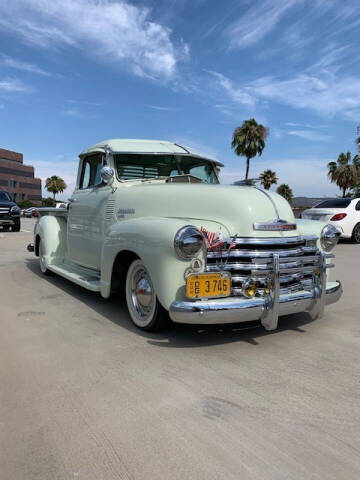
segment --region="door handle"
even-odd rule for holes
[[[78,199],[74,198],[70,198],[67,200],[71,203],[75,203],[78,202]]]

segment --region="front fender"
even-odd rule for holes
[[[309,235],[315,235],[318,237],[317,244],[317,248],[323,252],[322,244],[321,246],[320,238],[322,230],[327,223],[322,221],[306,219],[297,219],[296,221],[298,228],[299,234],[304,236]],[[329,267],[326,272],[327,280],[329,283],[331,275]],[[327,263],[333,263],[331,259],[327,259]]]
[[[296,223],[298,228],[299,234],[304,236],[309,235],[314,235],[318,237],[317,246],[321,251],[322,249],[320,242],[320,238],[321,232],[324,227],[327,223],[320,221],[316,220],[304,219],[296,219]]]
[[[147,217],[120,222],[111,226],[106,236],[103,248],[102,257],[101,280],[101,293],[105,298],[110,295],[112,271],[115,259],[120,251],[131,251],[141,258],[149,272],[158,298],[163,307],[167,310],[173,301],[183,299],[185,295],[185,286],[184,271],[190,266],[191,260],[181,260],[176,254],[174,248],[174,238],[177,231],[185,225],[195,223],[183,219]],[[198,255],[205,267],[205,255],[202,251]]]

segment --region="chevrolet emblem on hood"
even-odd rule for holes
[[[254,223],[253,225],[253,229],[259,231],[287,231],[296,230],[297,227],[295,223],[290,223],[284,220],[279,219],[279,220],[270,221],[268,222],[258,223]]]

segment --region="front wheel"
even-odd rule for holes
[[[360,244],[360,223],[358,223],[354,228],[352,234],[352,239],[354,243],[359,244]]]
[[[133,323],[140,329],[148,331],[158,331],[166,325],[166,312],[160,304],[156,296],[150,275],[143,262],[139,259],[132,262],[128,270],[126,280],[126,301],[128,310]]]
[[[21,228],[21,224],[19,220],[18,222],[17,222],[11,227],[13,232],[19,232]]]

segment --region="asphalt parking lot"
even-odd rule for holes
[[[335,250],[337,256],[334,277],[343,281],[344,295],[338,303],[327,308],[324,318],[312,322],[306,313],[282,318],[279,330],[269,333],[258,327],[195,328],[177,326],[161,334],[144,334],[131,325],[122,301],[116,299],[106,300],[57,276],[45,277],[41,275],[36,257],[25,250],[32,238],[33,220],[24,219],[21,233],[0,233],[0,480],[128,479],[145,480],[207,479],[275,480],[288,479],[348,480],[360,478],[360,386],[359,381],[360,347],[359,288],[360,246],[342,242]]]

